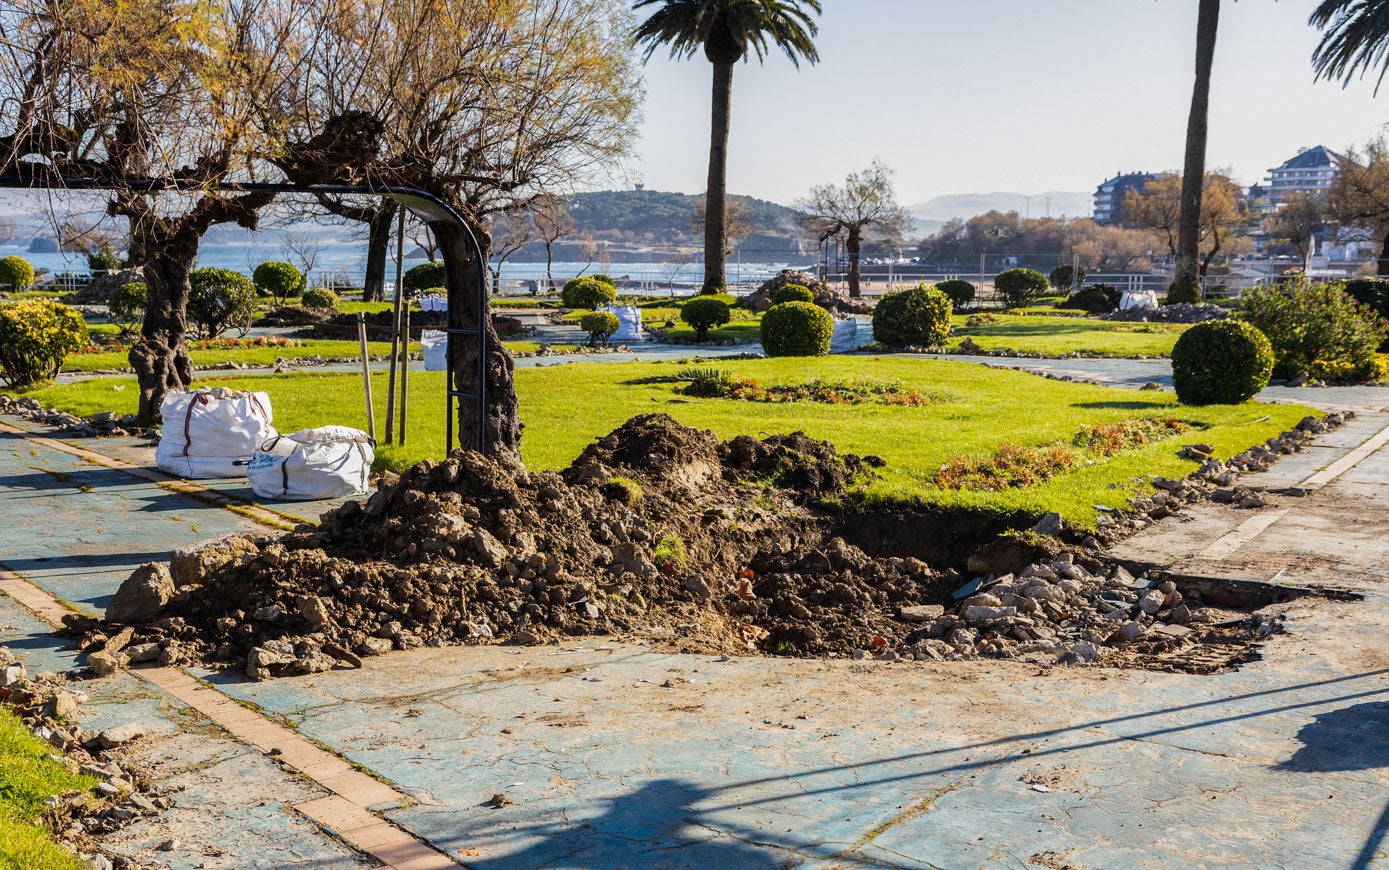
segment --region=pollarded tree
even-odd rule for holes
[[[747,58],[750,49],[761,63],[773,48],[780,49],[797,67],[802,57],[814,64],[819,58],[813,40],[818,31],[812,16],[821,13],[821,0],[636,0],[632,9],[655,8],[634,33],[638,42],[647,44],[647,60],[659,46],[669,46],[672,57],[689,58],[702,51],[713,67],[711,130],[705,216],[705,271],[703,293],[722,293],[726,284],[727,156],[731,110],[731,91],[734,64]]]
[[[897,240],[911,227],[910,218],[897,202],[892,182],[892,170],[876,159],[868,169],[849,174],[843,187],[831,183],[814,187],[798,206],[808,217],[810,227],[822,240],[844,235],[849,259],[849,292],[852,297],[860,296],[859,253],[865,235]]]

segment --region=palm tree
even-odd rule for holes
[[[1188,124],[1181,194],[1177,250],[1173,284],[1168,301],[1199,301],[1201,293],[1198,275],[1202,196],[1205,177],[1205,165],[1211,73],[1217,33],[1220,0],[1200,0],[1198,11],[1196,65],[1196,76]]]
[[[730,121],[733,66],[752,49],[761,63],[772,48],[779,48],[798,68],[801,57],[814,64],[819,58],[812,39],[819,31],[811,16],[821,12],[821,0],[635,0],[633,11],[649,6],[658,7],[634,32],[636,41],[647,44],[647,61],[660,45],[669,45],[672,57],[690,58],[701,48],[713,67],[711,136],[705,214],[705,262],[704,293],[720,293],[725,288],[727,151]]]
[[[1318,79],[1341,79],[1346,86],[1358,71],[1362,76],[1379,66],[1375,89],[1376,93],[1389,70],[1389,3],[1384,0],[1323,0],[1308,19],[1310,24],[1325,32],[1313,54],[1312,61]]]

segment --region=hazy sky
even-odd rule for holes
[[[1180,169],[1193,75],[1197,0],[824,0],[818,42],[822,62],[796,70],[783,55],[735,68],[729,190],[790,204],[818,182],[835,181],[879,156],[896,170],[899,201],[910,205],[942,194],[1002,191],[1090,190],[1116,171]],[[1324,144],[1336,150],[1374,136],[1389,118],[1389,83],[1377,100],[1371,82],[1314,84],[1309,57],[1319,35],[1305,23],[1317,0],[1224,0],[1212,84],[1208,167],[1228,167],[1247,185],[1303,147]],[[702,57],[674,62],[661,50],[647,63],[645,115],[631,168],[651,189],[703,192],[707,168],[711,67]]]

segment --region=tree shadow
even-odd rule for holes
[[[1278,770],[1301,772],[1335,772],[1389,768],[1389,703],[1374,700],[1317,714],[1314,720],[1301,728],[1297,736],[1302,745],[1289,759],[1276,766]]]
[[[1169,403],[1136,401],[1100,401],[1098,402],[1087,402],[1074,404],[1070,407],[1097,410],[1133,410],[1137,411],[1150,410],[1160,410],[1171,411],[1175,407]]]

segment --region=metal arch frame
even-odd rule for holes
[[[458,311],[466,298],[462,264],[454,262],[447,245],[442,245],[449,313],[448,317],[446,355],[449,379],[446,385],[446,452],[454,447],[454,400],[475,401],[477,408],[477,432],[473,441],[478,452],[486,452],[487,362],[487,270],[483,251],[474,233],[457,211],[433,194],[416,188],[372,185],[304,185],[284,183],[221,182],[213,186],[216,190],[237,193],[253,192],[376,195],[396,202],[424,221],[438,239],[438,225],[448,225],[463,231],[478,264],[477,302],[478,322],[475,328],[453,327],[453,312]],[[205,190],[209,186],[179,179],[125,178],[118,179],[0,176],[0,188],[28,190],[110,190],[131,189],[145,192]],[[478,350],[475,394],[458,390],[454,381],[455,361],[460,351],[459,337],[471,337],[477,341]],[[460,434],[459,446],[466,446]]]

